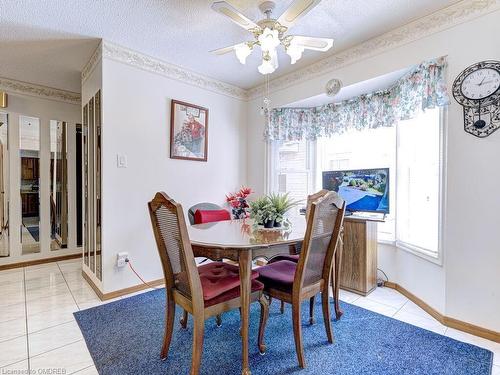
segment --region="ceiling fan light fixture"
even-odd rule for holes
[[[258,67],[258,71],[262,74],[265,75],[273,73],[278,67],[278,62],[276,50],[272,51],[265,51],[263,54],[263,59],[262,64]]]
[[[251,54],[252,50],[252,49],[248,43],[243,43],[239,44],[234,47],[235,53],[240,63],[244,65],[246,62],[246,58]]]
[[[293,39],[292,41],[288,47],[287,46],[286,53],[290,56],[291,60],[291,64],[295,64],[302,56],[302,54],[304,51],[304,47],[300,45],[293,43]]]
[[[263,51],[272,51],[276,49],[276,48],[280,43],[279,34],[278,30],[274,29],[269,29],[271,28],[267,27],[263,30],[262,34],[258,36],[258,40],[261,47]]]

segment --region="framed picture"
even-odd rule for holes
[[[207,161],[208,147],[208,109],[198,106],[175,100],[171,100],[170,145],[170,157],[176,159]]]

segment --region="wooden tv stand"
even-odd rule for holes
[[[342,252],[340,278],[340,288],[365,296],[372,292],[377,286],[377,222],[383,222],[382,218],[362,217],[353,215],[344,217],[343,247]]]

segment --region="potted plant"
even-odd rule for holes
[[[262,209],[262,221],[263,223],[265,228],[273,228],[275,224],[275,221],[278,216],[276,210],[276,209],[272,203],[268,200]]]
[[[232,214],[234,219],[243,219],[249,216],[247,210],[249,206],[247,202],[247,198],[252,192],[251,188],[246,187],[242,187],[238,192],[226,195],[226,200],[231,208]]]
[[[264,209],[266,205],[269,201],[267,197],[263,196],[264,197],[260,197],[249,203],[250,209],[250,218],[254,220],[258,225],[264,225],[264,218],[263,220],[264,213]]]
[[[288,212],[292,207],[296,206],[299,202],[294,200],[289,197],[289,193],[284,194],[272,193],[268,195],[268,199],[271,204],[274,208],[275,214],[275,222],[274,226],[279,227],[284,220],[286,212]]]

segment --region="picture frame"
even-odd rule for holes
[[[172,99],[171,104],[170,133],[170,158],[177,159],[199,161],[207,161],[208,155],[208,123],[209,109],[192,104]]]

